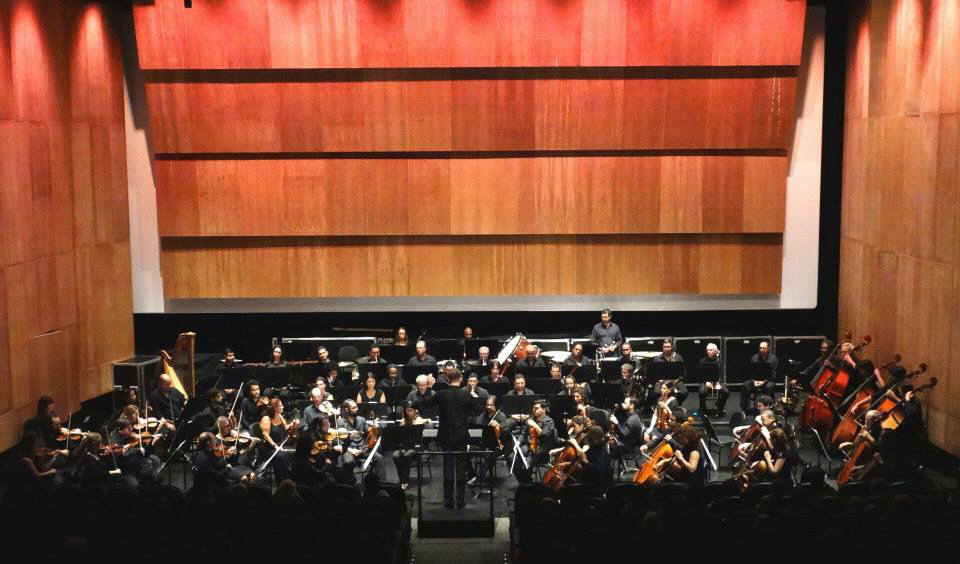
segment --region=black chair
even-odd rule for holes
[[[630,482],[621,482],[613,485],[608,488],[604,494],[604,498],[608,508],[612,514],[616,515],[624,505],[631,502],[645,507],[649,505],[649,495],[650,489],[641,485]]]
[[[870,485],[868,482],[858,481],[850,481],[842,485],[838,490],[838,495],[845,497],[868,497],[870,494]]]

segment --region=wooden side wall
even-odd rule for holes
[[[124,131],[122,48],[108,3],[17,0],[0,4],[0,226],[0,377],[0,451],[10,447],[18,439],[22,422],[33,415],[39,395],[52,395],[64,417],[82,401],[112,389],[110,363],[133,352],[132,306]]]
[[[871,354],[884,360],[899,351],[910,365],[926,362],[939,383],[926,400],[931,441],[960,456],[960,350],[956,343],[960,336],[960,151],[960,74],[956,58],[960,48],[960,4],[950,0],[859,2],[852,18],[848,45],[839,330],[873,334],[876,348]]]

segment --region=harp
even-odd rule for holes
[[[179,391],[187,398],[193,398],[195,394],[195,342],[196,332],[186,332],[179,335],[171,353],[165,350],[160,351],[164,373],[171,378],[173,387]]]

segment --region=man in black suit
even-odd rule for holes
[[[416,401],[418,408],[437,406],[439,410],[438,442],[442,450],[452,452],[465,451],[469,440],[469,424],[470,418],[483,412],[483,405],[476,393],[472,394],[461,387],[462,374],[459,370],[450,375],[449,388],[437,391],[431,396],[423,400]],[[464,454],[444,454],[444,505],[448,508],[463,508],[465,503],[466,473],[466,459]],[[457,494],[454,500],[454,488]]]

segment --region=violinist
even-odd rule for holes
[[[243,482],[255,480],[255,475],[252,469],[247,467],[234,467],[228,461],[228,457],[225,452],[223,443],[213,433],[205,431],[198,436],[198,450],[193,463],[195,483],[200,486],[208,486],[214,484],[223,484],[229,482]]]
[[[281,446],[285,443],[291,426],[300,423],[296,421],[287,423],[283,417],[284,406],[280,398],[274,398],[269,401],[257,428],[258,436],[263,441],[259,443],[258,456],[258,461],[263,462],[274,456],[270,464],[278,483],[287,478],[289,471],[289,463],[285,452],[281,451]]]
[[[81,441],[77,451],[78,457],[77,474],[78,482],[83,486],[105,484],[114,481],[119,482],[131,487],[136,487],[138,481],[132,476],[122,474],[120,470],[113,465],[111,453],[104,448],[102,435],[95,433],[86,433]]]
[[[53,418],[56,416],[54,399],[49,396],[42,396],[38,399],[36,412],[35,416],[25,421],[22,428],[23,434],[30,433],[40,436],[46,447],[53,448],[57,447],[57,438],[59,434],[59,430],[55,428]]]
[[[268,404],[269,398],[261,395],[261,386],[257,380],[252,379],[247,381],[245,386],[246,396],[241,402],[240,407],[240,416],[243,422],[251,427],[256,427],[259,423],[262,417],[262,412]]]
[[[117,420],[114,430],[110,435],[110,445],[114,450],[119,451],[120,455],[116,457],[117,466],[124,474],[132,476],[138,480],[152,480],[156,478],[156,471],[162,463],[156,455],[147,455],[142,435],[135,430],[131,419],[123,417]],[[128,408],[136,409],[135,405]],[[135,416],[137,412],[130,413]]]
[[[527,462],[516,460],[513,466],[513,471],[519,483],[531,483],[535,465],[546,463],[549,459],[549,453],[557,441],[557,432],[554,420],[548,414],[548,407],[545,400],[536,400],[533,404],[532,416],[520,415],[514,415],[508,424],[508,432],[518,431],[519,438],[515,439],[518,443],[520,454]]]
[[[490,427],[494,429],[494,433],[497,438],[496,445],[493,449],[498,456],[511,447],[509,432],[504,429],[508,426],[508,418],[499,408],[498,398],[494,395],[489,394],[482,398],[484,405],[483,413],[478,417],[478,422],[481,427]],[[488,457],[471,458],[471,467],[467,472],[472,475],[468,481],[468,485],[473,486],[484,481],[488,475],[490,463]]]
[[[316,423],[315,427],[300,434],[298,438],[291,473],[291,477],[296,484],[310,487],[324,484],[337,482],[334,462],[336,452],[332,450],[338,447],[329,439],[329,419],[323,418]],[[325,424],[318,423],[325,420]],[[331,453],[335,454],[332,458]]]
[[[363,381],[363,388],[357,393],[357,404],[370,403],[376,403],[385,404],[387,400],[384,392],[378,386],[375,374],[369,371]]]
[[[324,390],[322,386],[319,385],[311,390],[310,395],[311,404],[304,409],[303,414],[303,419],[301,423],[301,430],[306,430],[316,424],[320,418],[329,418],[336,415],[336,411],[331,402],[332,396]]]
[[[236,467],[246,466],[252,468],[253,464],[254,445],[257,441],[245,431],[241,432],[237,430],[232,420],[227,417],[219,417],[216,422],[217,433],[215,438],[222,444],[226,461]]]
[[[60,484],[62,480],[57,471],[52,466],[54,451],[44,446],[44,440],[42,436],[34,432],[28,431],[22,435],[18,448],[19,457],[15,465],[14,482],[25,492],[32,492],[38,489],[51,489]]]
[[[399,449],[394,451],[392,456],[397,472],[401,487],[404,491],[408,488],[410,469],[413,463],[419,457],[419,452],[415,449]],[[399,426],[414,425],[423,425],[428,421],[420,417],[421,416],[412,402],[405,402],[404,406],[403,417],[400,419]]]
[[[352,474],[355,467],[363,464],[369,455],[368,435],[370,431],[377,424],[368,422],[364,417],[358,415],[359,408],[356,402],[348,399],[341,404],[340,415],[337,420],[337,431],[346,431],[349,435],[344,441],[344,451],[341,458],[341,462],[344,469]],[[385,480],[385,471],[381,454],[376,451],[370,463],[381,480]]]

